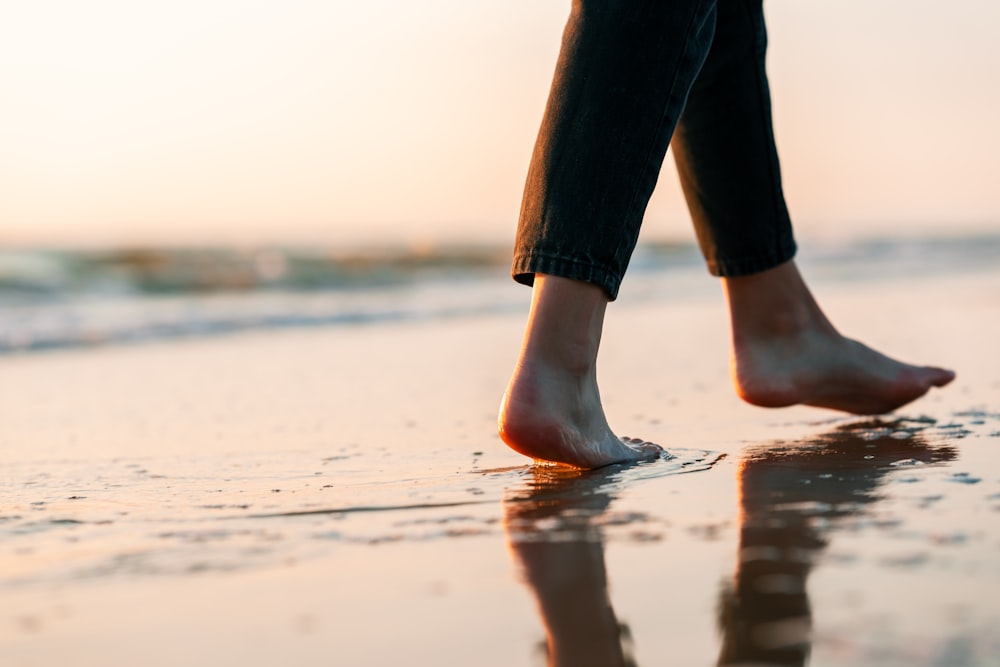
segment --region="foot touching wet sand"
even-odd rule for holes
[[[595,468],[616,463],[656,459],[663,450],[657,445],[632,438],[619,438],[610,429],[601,403],[596,377],[596,361],[607,303],[603,290],[596,286],[566,279],[539,275],[536,279],[528,325],[520,355],[500,408],[497,430],[505,443],[517,452],[536,459],[584,468]]]
[[[955,379],[951,370],[900,363],[858,342],[842,336],[827,319],[803,281],[793,260],[773,269],[749,276],[723,279],[730,310],[733,348],[732,373],[737,394],[746,402],[763,407],[782,407],[800,404],[859,414],[878,414],[894,410]],[[657,458],[663,449],[651,442],[615,436],[607,422],[597,386],[596,361],[608,299],[601,288],[589,284],[551,276],[537,276],[522,350],[501,405],[497,428],[501,437],[512,449],[535,459],[588,468]]]
[[[579,381],[538,370],[521,372],[513,379],[503,399],[498,420],[498,431],[504,442],[514,450],[537,460],[562,463],[582,468],[598,468],[606,465],[656,459],[664,451],[658,445],[638,439],[616,436],[610,429],[601,406],[595,381]]]

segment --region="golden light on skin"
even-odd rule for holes
[[[443,237],[509,239],[549,83],[569,2],[372,1],[368,3],[207,0],[158,4],[105,0],[84,3],[57,0],[6,4],[0,9],[0,184],[0,241],[252,240]],[[1000,4],[974,0],[960,14],[927,0],[887,0],[874,6],[823,0],[809,3],[769,2],[772,88],[787,191],[797,220],[832,227],[861,221],[990,224],[1000,215],[1000,195],[989,179],[1000,170],[1000,137],[995,122],[1000,59],[990,28],[1000,17]],[[649,234],[690,237],[686,213],[669,159],[649,212]]]

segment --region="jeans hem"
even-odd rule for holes
[[[776,267],[792,259],[798,250],[794,241],[789,241],[771,254],[746,258],[717,260],[710,260],[706,262],[708,270],[714,277],[740,277],[759,273]]]
[[[611,302],[617,298],[622,278],[616,272],[591,263],[555,255],[536,253],[521,253],[515,255],[512,264],[511,274],[514,280],[521,284],[532,286],[534,281],[534,275],[538,273],[566,278],[594,284],[604,289]]]

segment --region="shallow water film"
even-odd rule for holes
[[[603,342],[602,392],[610,421],[624,432],[660,443],[668,453],[658,462],[586,472],[536,465],[505,448],[495,434],[496,409],[522,330],[524,301],[493,304],[472,280],[464,288],[482,298],[480,310],[348,324],[236,328],[232,331],[85,343],[68,335],[86,329],[70,317],[61,326],[73,344],[9,349],[0,358],[0,664],[7,665],[512,665],[774,665],[954,667],[1000,665],[1000,357],[995,353],[1000,276],[995,265],[955,262],[950,271],[919,271],[927,255],[873,249],[884,262],[866,274],[818,265],[817,289],[841,326],[905,358],[956,367],[958,380],[898,412],[878,418],[848,418],[806,407],[772,411],[741,404],[728,380],[726,327],[715,284],[692,270],[638,271],[610,318]]]

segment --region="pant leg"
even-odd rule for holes
[[[688,93],[708,53],[715,26],[715,0],[574,0],[545,114],[529,168],[515,246],[512,274],[517,281],[531,285],[535,272],[598,283],[614,300],[638,236],[641,221]]]
[[[765,68],[767,39],[761,0],[718,0],[715,40],[690,94],[671,144],[700,245],[710,271],[717,276],[739,276],[766,270],[793,258],[796,248],[782,190],[780,170],[772,126],[769,88]]]

